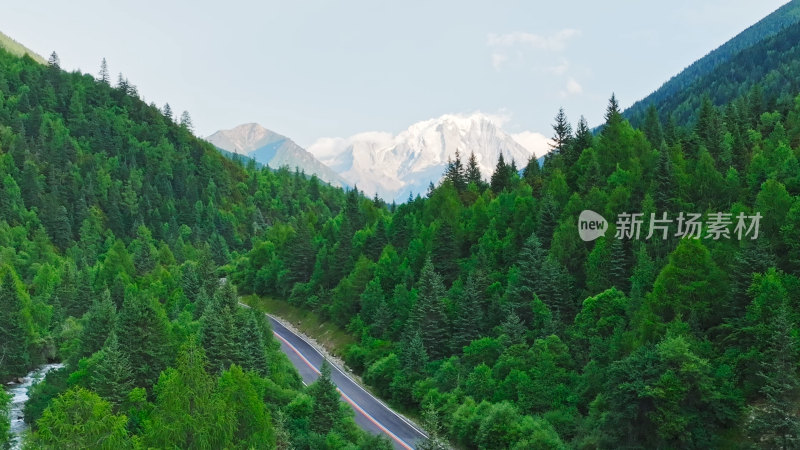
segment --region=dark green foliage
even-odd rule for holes
[[[486,320],[484,311],[485,307],[482,303],[482,277],[478,271],[469,274],[463,290],[456,298],[452,336],[450,340],[454,350],[458,350],[467,345],[473,340],[480,336]]]
[[[323,377],[305,393],[260,314],[239,307],[237,291],[280,297],[349,329],[361,341],[344,352],[368,383],[389,400],[430,417],[431,434],[467,448],[718,448],[793,445],[796,434],[798,282],[800,100],[795,100],[796,27],[782,23],[775,38],[729,54],[702,74],[639,117],[640,130],[625,120],[613,95],[597,137],[581,119],[573,135],[563,112],[556,118],[557,149],[543,168],[531,157],[520,180],[514,162],[499,161],[488,191],[472,154],[465,165],[456,154],[441,184],[399,206],[365,198],[357,189],[341,191],[287,169],[272,170],[225,158],[191,134],[189,115],[176,124],[172,112],[143,104],[124,75],[115,88],[78,73],[69,74],[0,52],[0,253],[4,263],[0,297],[0,343],[15,365],[0,364],[5,377],[18,376],[45,359],[67,358],[67,367],[32,389],[29,417],[37,419],[48,405],[61,415],[65,405],[51,399],[69,390],[78,415],[62,432],[78,429],[109,431],[81,405],[92,405],[116,421],[106,400],[78,393],[76,386],[92,388],[128,417],[119,446],[186,447],[379,448],[387,444],[358,435],[332,384]],[[584,208],[599,212],[612,223],[619,212],[660,213],[725,212],[763,215],[759,239],[614,239],[614,227],[593,244],[579,240],[576,217]],[[43,444],[54,426],[46,421],[32,442]]]
[[[514,171],[511,165],[507,164],[502,153],[501,153],[495,168],[495,170],[491,177],[490,186],[491,190],[497,194],[499,194],[510,187]]]
[[[465,179],[468,184],[473,184],[477,187],[481,189],[483,188],[485,183],[482,177],[474,152],[471,152],[469,157],[467,166],[465,170]]]
[[[672,78],[649,96],[635,104],[624,113],[635,124],[640,124],[650,105],[657,105],[658,112],[663,118],[668,113],[678,113],[681,124],[687,124],[697,110],[704,93],[710,93],[714,96],[713,100],[718,104],[731,102],[749,89],[752,83],[760,81],[763,76],[778,68],[773,62],[782,60],[789,64],[797,60],[790,54],[775,51],[775,44],[787,44],[794,39],[788,35],[797,25],[798,5],[794,2],[789,2],[768,16],[700,59]],[[770,77],[770,81],[776,84],[767,89],[778,98],[780,92],[787,88],[796,89],[796,85],[791,84],[791,78],[777,77]]]
[[[90,380],[90,386],[92,390],[108,401],[115,407],[121,406],[134,386],[133,369],[127,355],[122,352],[115,332],[112,331],[99,355],[99,361],[93,370]]]
[[[33,385],[28,392],[29,398],[23,409],[25,422],[29,424],[34,424],[42,415],[53,399],[65,392],[69,389],[67,378],[69,374],[67,368],[63,368],[56,370],[50,370],[43,380]]]
[[[90,355],[101,348],[115,328],[117,315],[116,308],[112,302],[110,292],[106,289],[99,300],[95,300],[82,319],[83,325],[83,331],[80,338],[81,346],[81,351],[79,356],[86,356]]]
[[[797,340],[791,333],[792,326],[788,317],[788,310],[785,304],[781,304],[775,314],[775,318],[769,327],[772,334],[767,342],[767,351],[758,374],[763,383],[759,393],[763,396],[763,402],[759,402],[750,407],[748,418],[748,435],[762,447],[781,448],[790,448],[800,440],[800,418],[794,401],[800,388],[800,380],[797,373],[798,361]]]
[[[208,357],[209,370],[213,373],[219,373],[225,370],[237,360],[236,356],[240,350],[236,345],[236,336],[237,330],[235,320],[235,311],[228,305],[224,304],[219,295],[215,295],[211,305],[205,308],[202,319],[201,343]]]
[[[0,288],[0,309],[3,313],[0,317],[0,380],[8,380],[11,376],[23,373],[31,360],[28,351],[29,331],[25,325],[30,323],[29,312],[24,306],[22,295],[17,285],[17,281],[12,269],[5,267]]]
[[[6,393],[4,389],[0,389],[0,442],[7,442],[11,439],[10,432],[10,423],[9,419],[11,396]]]
[[[457,191],[462,192],[466,187],[468,182],[467,178],[468,174],[462,162],[460,153],[457,149],[453,160],[448,158],[448,163],[446,167],[443,179],[443,182],[448,181],[453,184]],[[472,181],[478,181],[473,179]]]
[[[126,416],[113,414],[109,403],[90,391],[80,388],[73,388],[54,400],[37,422],[37,430],[26,440],[25,448],[112,448],[117,449],[134,448],[125,426],[127,421]]]
[[[0,50],[0,291],[0,382],[20,376],[47,360],[62,360],[67,367],[53,372],[31,389],[24,417],[34,425],[25,448],[124,448],[136,446],[196,448],[272,448],[277,444],[302,448],[314,432],[281,424],[294,398],[302,398],[299,376],[281,353],[262,315],[240,309],[233,281],[247,290],[269,286],[272,292],[289,292],[297,281],[309,281],[315,272],[320,229],[336,217],[345,218],[344,230],[332,227],[330,238],[348,236],[368,225],[376,230],[376,258],[385,246],[380,235],[388,230],[388,213],[382,203],[370,204],[370,212],[362,211],[363,196],[355,190],[349,194],[286,170],[272,170],[227,160],[210,145],[192,136],[188,113],[176,125],[172,110],[145,104],[124,75],[112,88],[104,61],[99,78],[60,71],[55,56],[47,67]],[[220,270],[251,248],[256,236],[270,237],[282,248],[279,253],[273,244],[254,272],[240,279]],[[343,415],[329,444],[338,448],[358,445],[366,437]],[[196,341],[210,334],[212,310],[221,310],[222,330],[209,344],[215,366],[209,371]],[[339,246],[342,274],[348,274],[353,261],[353,247]],[[312,410],[291,416],[308,423]],[[295,254],[282,250],[287,242],[296,247]],[[178,348],[188,348],[177,359]],[[5,441],[4,419],[0,431]],[[232,282],[219,283],[227,275]]]
[[[757,89],[725,109],[706,102],[699,121],[686,128],[677,124],[670,114],[651,109],[641,131],[634,128],[623,118],[615,95],[608,103],[605,124],[596,137],[581,120],[576,134],[543,169],[531,158],[520,181],[505,160],[499,162],[488,192],[470,180],[462,193],[453,186],[458,179],[452,160],[448,178],[424,198],[412,199],[392,212],[373,209],[376,202],[363,202],[347,216],[368,218],[358,231],[343,214],[314,227],[317,255],[313,276],[292,290],[301,304],[348,326],[362,341],[347,351],[366,381],[381,394],[404,407],[436,411],[445,435],[467,448],[563,446],[565,441],[577,447],[727,447],[771,436],[760,423],[774,423],[785,400],[796,394],[767,359],[778,297],[794,308],[800,285],[796,278],[795,251],[798,184],[796,154],[787,143],[800,127],[795,103],[780,103],[776,112],[762,114],[767,106]],[[675,237],[675,225],[665,240],[658,233],[646,240],[650,216],[666,213],[674,220],[679,212],[762,214],[759,239],[695,239]],[[618,213],[642,211],[644,224],[639,240],[615,238],[613,225],[603,237],[589,244],[578,239],[577,215],[586,208],[599,212],[611,222]],[[274,256],[292,248],[277,232],[252,250],[236,271],[263,274],[266,281],[284,279],[285,262]],[[346,273],[335,267],[331,252],[346,247],[355,268]],[[390,244],[377,259],[371,237],[385,222]],[[796,335],[796,317],[790,313],[791,337]],[[776,266],[785,272],[758,278]],[[767,398],[777,406],[766,409]],[[757,293],[750,286],[758,279]]]
[[[447,325],[443,302],[445,290],[441,277],[434,269],[433,264],[429,257],[423,266],[417,286],[418,293],[416,302],[411,312],[409,329],[412,333],[418,332],[422,340],[426,352],[433,357],[441,356],[446,348],[447,336]]]
[[[341,420],[342,414],[341,404],[339,398],[340,396],[336,388],[331,379],[331,369],[327,361],[323,363],[320,374],[316,381],[309,387],[308,392],[312,399],[312,405],[313,411],[311,419],[310,427],[313,432],[324,435],[332,431],[335,425]]]
[[[138,387],[152,386],[158,378],[160,372],[167,366],[169,351],[168,326],[164,315],[151,298],[139,293],[129,293],[118,316],[116,331],[122,353],[127,357],[130,362],[134,379],[134,385]]]
[[[205,371],[205,356],[202,350],[191,338],[181,351],[176,364],[176,368],[171,368],[162,373],[154,389],[156,393],[156,409],[146,436],[147,445],[163,448],[168,447],[191,448],[220,448],[231,444],[232,432],[228,425],[233,418],[225,408],[223,401],[216,395],[214,378]]]

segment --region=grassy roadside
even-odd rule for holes
[[[242,302],[255,309],[275,315],[289,322],[304,334],[314,339],[330,353],[339,358],[343,359],[346,348],[351,344],[357,343],[357,339],[332,322],[321,319],[317,314],[294,306],[285,301],[266,297],[259,297],[254,294],[240,298]]]

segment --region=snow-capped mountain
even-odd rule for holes
[[[232,129],[218,131],[205,139],[220,149],[250,157],[261,163],[273,168],[287,166],[293,169],[297,167],[304,171],[307,175],[315,174],[322,180],[332,185],[341,187],[348,186],[343,178],[304,149],[288,138],[265,128],[255,122],[238,126]]]
[[[355,185],[369,196],[375,193],[386,200],[406,201],[410,193],[424,195],[430,182],[438,183],[450,158],[454,158],[455,152],[460,151],[464,165],[473,151],[479,166],[485,178],[490,178],[500,154],[510,163],[512,158],[521,169],[534,152],[539,153],[542,147],[546,148],[547,139],[541,135],[528,132],[513,136],[500,129],[501,121],[495,117],[479,113],[468,115],[458,115],[450,114],[416,123],[397,135],[380,132],[361,133],[347,138],[322,138],[309,147],[309,151],[321,161],[340,174],[350,185]]]

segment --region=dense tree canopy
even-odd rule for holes
[[[303,242],[310,254],[294,266],[266,267],[285,271],[272,282],[308,281],[313,271],[316,226],[347,213],[349,236],[365,225],[358,203],[367,200],[356,190],[349,195],[287,168],[273,170],[226,159],[211,146],[193,136],[190,115],[184,112],[176,125],[171,111],[141,102],[134,86],[121,74],[117,85],[111,87],[104,59],[99,81],[88,75],[60,71],[55,53],[47,66],[0,51],[0,382],[4,383],[47,361],[62,360],[66,367],[53,371],[31,389],[24,417],[33,427],[23,446],[27,448],[127,448],[143,446],[193,448],[353,448],[369,441],[377,449],[389,442],[360,433],[349,415],[330,416],[331,429],[297,426],[310,421],[316,407],[313,398],[308,409],[295,407],[309,399],[297,373],[280,350],[263,315],[238,307],[235,286],[220,281],[234,256],[250,250],[256,236],[276,238],[279,246],[257,247],[270,257],[282,255],[285,242]],[[8,430],[6,394],[0,390],[0,441],[5,442]]]
[[[283,298],[346,329],[358,340],[346,350],[345,359],[379,395],[400,407],[424,412],[435,443],[447,440],[464,448],[565,448],[790,447],[800,438],[798,362],[800,195],[800,97],[782,91],[776,100],[757,84],[740,89],[725,106],[701,89],[675,113],[652,107],[638,129],[621,115],[616,96],[608,103],[605,122],[594,135],[582,119],[573,130],[563,109],[555,118],[556,150],[541,166],[533,157],[519,173],[515,161],[499,160],[489,181],[482,178],[474,157],[453,156],[442,179],[428,194],[392,208],[355,190],[334,189],[303,173],[229,160],[192,135],[188,113],[177,124],[171,108],[145,104],[124,75],[112,88],[105,67],[100,78],[60,71],[56,58],[47,66],[0,52],[0,382],[18,376],[46,360],[62,360],[67,365],[33,387],[25,418],[34,425],[27,447],[88,446],[87,438],[113,446],[181,447],[384,448],[389,442],[366,437],[343,408],[326,371],[307,389],[278,347],[263,316],[237,307],[238,292]],[[588,208],[609,220],[609,230],[594,242],[580,239],[578,215]],[[711,217],[730,214],[729,234],[715,238]],[[640,213],[643,231],[639,236],[617,219]],[[673,219],[671,230],[647,235],[663,216]],[[736,218],[761,217],[758,236]],[[693,235],[685,230],[693,213],[704,223]]]

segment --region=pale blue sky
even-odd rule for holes
[[[529,130],[550,135],[552,118],[562,104],[573,123],[583,113],[592,125],[598,125],[612,90],[625,107],[651,92],[675,73],[780,6],[787,0],[678,0],[667,2],[620,0],[590,1],[342,1],[113,1],[10,1],[0,8],[0,30],[45,56],[56,49],[65,68],[97,73],[101,58],[106,57],[114,80],[121,71],[148,101],[169,102],[175,111],[189,110],[199,136],[247,122],[257,122],[306,146],[323,136],[346,136],[365,131],[399,132],[415,122],[449,113],[481,112],[511,116],[504,128],[513,133]]]

